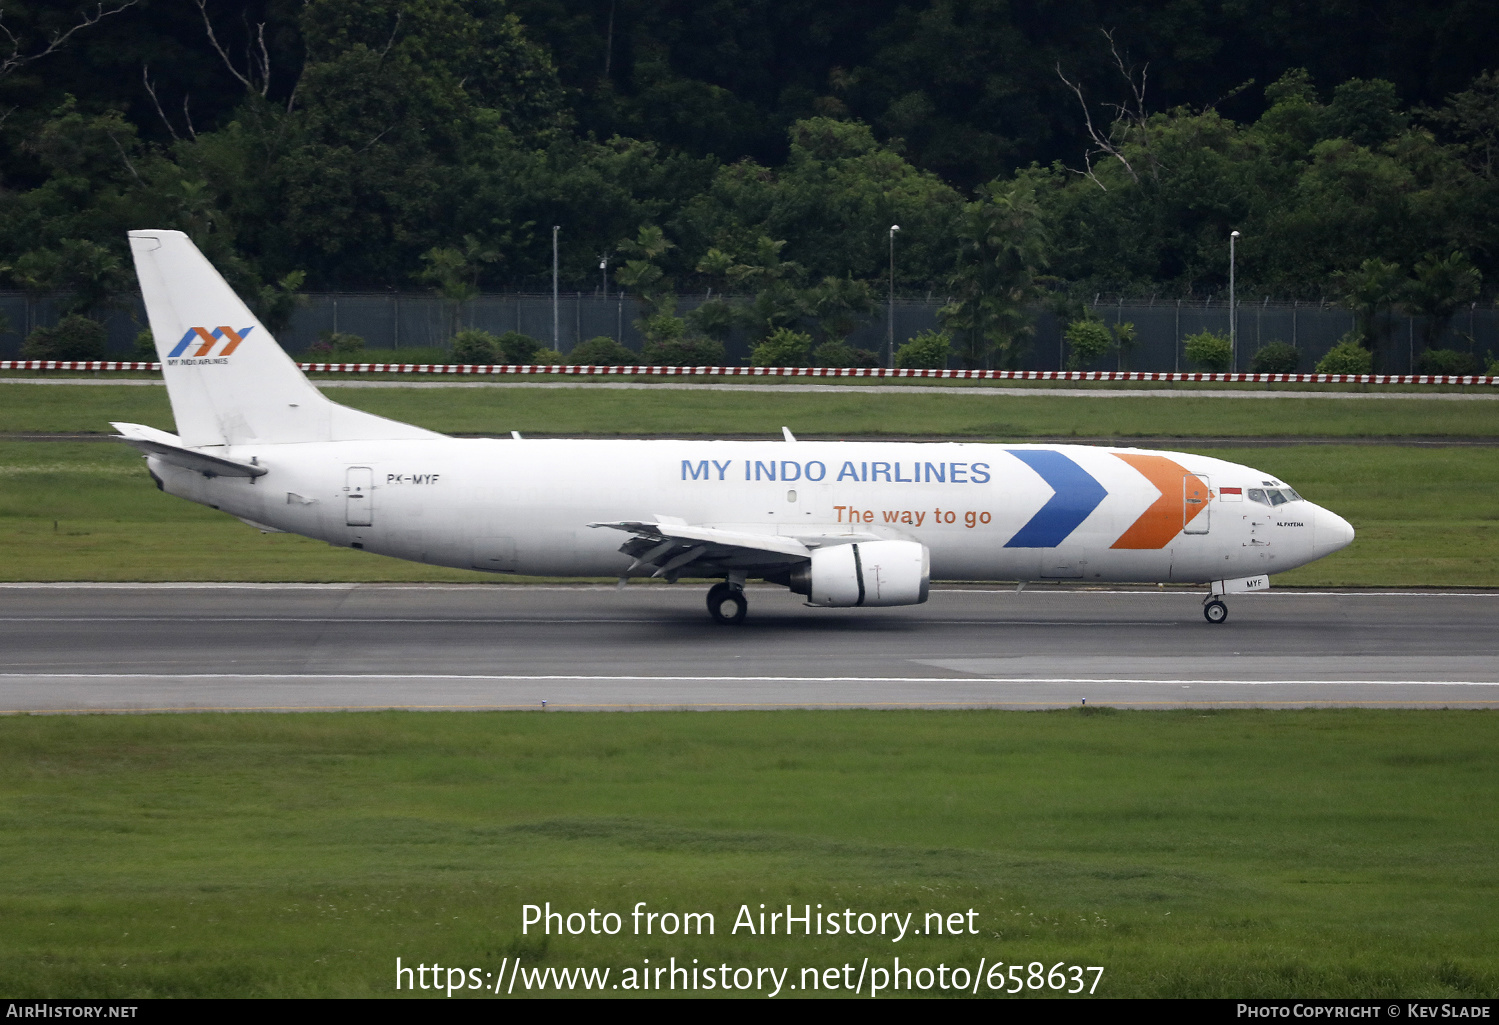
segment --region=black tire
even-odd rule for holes
[[[727,583],[718,583],[709,590],[707,597],[708,611],[715,622],[722,625],[737,625],[743,622],[747,613],[747,601],[741,589],[732,587]],[[732,606],[732,611],[726,613],[727,606]]]
[[[1205,619],[1212,624],[1220,624],[1227,620],[1228,612],[1226,604],[1220,600],[1214,599],[1204,605],[1203,611]]]

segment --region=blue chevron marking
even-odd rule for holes
[[[1100,483],[1072,460],[1058,452],[1045,450],[1005,450],[1032,468],[1056,493],[1006,544],[1006,548],[1052,548],[1061,544],[1107,496],[1108,492]]]

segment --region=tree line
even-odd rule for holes
[[[124,231],[148,225],[186,230],[269,324],[285,320],[299,290],[433,288],[456,302],[483,289],[549,286],[555,225],[563,287],[625,289],[647,304],[641,328],[662,359],[705,358],[728,331],[744,331],[783,360],[868,360],[845,340],[890,285],[947,299],[942,324],[966,366],[1013,364],[1029,342],[1027,309],[1040,302],[1078,323],[1097,293],[1215,295],[1227,286],[1229,230],[1242,232],[1236,268],[1241,295],[1334,299],[1360,311],[1359,344],[1375,350],[1383,313],[1400,306],[1437,332],[1460,304],[1490,298],[1499,275],[1499,84],[1480,36],[1495,16],[1485,5],[1389,4],[1384,20],[1355,18],[1332,2],[1298,5],[1294,16],[1221,4],[1081,3],[1040,15],[990,0],[871,4],[538,0],[117,1],[0,10],[0,281],[28,291],[66,295],[70,312],[90,316],[133,288]],[[708,295],[690,316],[677,316],[676,295]]]

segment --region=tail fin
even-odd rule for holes
[[[336,404],[318,391],[185,234],[169,230],[129,231],[133,257],[180,438],[188,447],[323,441],[420,439],[441,436],[425,430]]]

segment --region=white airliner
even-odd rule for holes
[[[817,607],[896,606],[926,602],[930,579],[1190,583],[1208,585],[1203,611],[1211,624],[1227,619],[1222,595],[1266,588],[1269,574],[1302,565],[1349,545],[1355,532],[1343,518],[1302,498],[1285,483],[1250,467],[1192,454],[1066,445],[798,442],[788,429],[777,442],[457,439],[338,405],[319,392],[183,233],[163,230],[130,232],[132,251],[179,434],[116,422],[122,440],[145,452],[150,474],[163,491],[234,515],[261,530],[292,532],[333,544],[431,564],[506,573],[548,575],[722,578],[708,592],[708,610],[718,622],[739,623],[748,609],[742,586],[749,577],[782,584]]]

